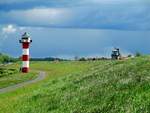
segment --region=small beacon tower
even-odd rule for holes
[[[22,36],[22,39],[18,41],[21,43],[22,43],[22,47],[23,51],[22,56],[22,64],[21,71],[24,73],[28,73],[29,71],[29,49],[30,43],[33,41],[30,39],[30,35],[29,37],[28,33],[25,32]]]

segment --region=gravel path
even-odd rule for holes
[[[36,79],[23,82],[15,85],[9,86],[5,88],[0,89],[0,94],[3,93],[4,93],[16,90],[18,88],[24,87],[25,86],[29,84],[35,83],[42,80],[46,77],[45,72],[40,72],[38,77]]]

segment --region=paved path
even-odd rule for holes
[[[35,79],[23,82],[15,85],[9,86],[5,88],[0,89],[0,94],[3,93],[4,93],[16,90],[17,89],[25,86],[29,84],[35,83],[42,80],[46,77],[45,72],[39,72],[39,76]]]

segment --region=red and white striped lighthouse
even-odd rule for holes
[[[21,43],[22,43],[22,47],[23,51],[22,56],[22,68],[21,69],[23,73],[28,73],[29,71],[29,49],[30,43],[33,41],[29,38],[31,37],[25,32],[22,36],[22,39],[18,41]]]

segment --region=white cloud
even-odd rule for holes
[[[2,28],[2,33],[15,33],[17,29],[12,25],[10,24],[8,25],[7,26]]]
[[[2,45],[3,41],[7,39],[8,37],[12,37],[10,35],[14,34],[12,35],[16,34],[17,29],[18,30],[17,26],[11,25],[13,24],[7,24],[9,25],[4,25],[0,26],[0,41],[1,39],[0,45]]]
[[[36,22],[44,22],[48,24],[55,24],[60,23],[65,20],[65,16],[67,16],[67,11],[63,9],[57,9],[45,8],[35,9],[37,8],[33,9],[22,12],[24,17],[28,20]]]
[[[15,22],[13,23],[19,23],[26,25],[26,24],[31,26],[34,25],[44,25],[46,26],[51,25],[55,25],[62,24],[66,23],[69,17],[69,15],[70,15],[68,10],[63,8],[32,8],[34,9],[22,10],[14,10],[7,12],[0,12],[0,13],[3,17],[4,19],[5,17],[5,21],[10,20],[11,20],[13,21],[9,23]],[[9,19],[10,18],[12,19]]]

